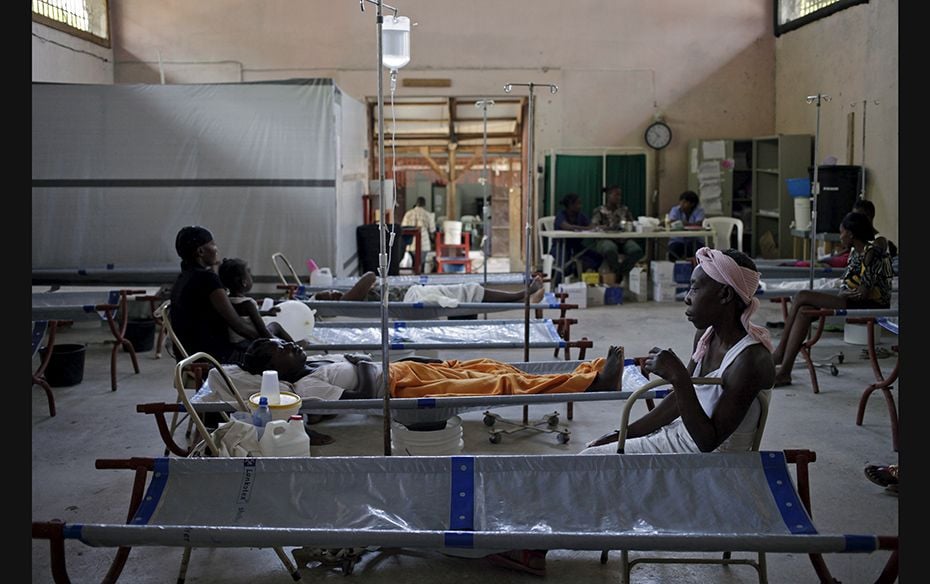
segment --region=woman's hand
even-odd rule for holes
[[[653,347],[650,351],[646,359],[643,367],[645,371],[655,374],[673,384],[683,379],[690,379],[690,376],[685,366],[671,348],[665,349],[661,349],[657,347]]]

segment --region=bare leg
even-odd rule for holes
[[[313,297],[317,300],[342,300],[353,301],[364,300],[378,278],[374,273],[369,271],[362,275],[353,287],[344,292],[337,290],[329,290],[317,292]]]
[[[485,288],[485,290],[482,302],[516,302],[524,300],[526,291],[522,290],[513,292],[504,291],[495,289]],[[530,283],[529,290],[531,296],[538,291],[542,290],[543,284],[541,277],[537,274]]]
[[[623,366],[621,358],[622,351],[621,347],[615,346],[611,346],[608,351],[604,368],[599,372],[592,383],[585,391],[610,391],[618,388],[620,378],[623,370]]]
[[[808,335],[813,317],[805,316],[801,311],[807,308],[842,308],[846,306],[846,301],[844,297],[810,291],[800,291],[795,297],[792,308],[786,321],[784,332],[773,355],[773,360],[777,366],[775,378],[775,386],[789,385],[791,381],[791,372],[800,349]]]

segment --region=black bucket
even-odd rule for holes
[[[136,352],[145,352],[153,349],[154,343],[156,323],[153,319],[130,319],[127,323],[126,331],[124,337],[129,340]]]
[[[44,377],[51,387],[65,387],[80,384],[83,378],[86,348],[85,344],[60,344],[53,346],[52,355],[45,370]],[[48,349],[47,347],[42,347],[39,352],[44,360]]]

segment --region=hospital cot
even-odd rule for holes
[[[174,384],[178,394],[177,404],[157,403],[137,404],[136,412],[154,415],[159,433],[168,451],[180,456],[187,456],[193,449],[181,446],[174,440],[175,420],[181,414],[192,413],[191,420],[204,440],[206,450],[217,452],[202,417],[206,413],[217,412],[227,415],[235,411],[245,411],[251,391],[238,387],[223,367],[207,353],[197,353],[179,361],[175,369]],[[552,403],[623,400],[631,393],[620,389],[619,383],[615,391],[505,395],[444,396],[417,398],[389,398],[390,419],[407,427],[427,426],[446,421],[459,413],[498,407]],[[373,415],[384,415],[385,402],[383,398],[324,400],[303,399],[301,406],[301,413],[328,413],[349,411]],[[184,383],[184,372],[189,365],[199,361],[211,363],[220,374],[222,383],[217,387],[211,387],[207,384],[188,395],[192,391]],[[574,370],[582,361],[511,362],[514,367],[534,374],[565,373]],[[669,390],[656,387],[657,383],[653,382],[644,397],[650,410],[654,405],[654,399],[666,396]],[[385,425],[385,444],[390,443],[389,427]],[[172,422],[170,427],[165,416],[172,413]]]
[[[135,374],[140,372],[137,356],[133,345],[125,336],[128,323],[128,298],[140,295],[147,297],[152,293],[143,289],[121,289],[117,290],[97,289],[87,289],[72,291],[32,292],[32,320],[83,321],[105,321],[115,340],[111,353],[110,372],[112,392],[117,390],[117,354],[120,349],[129,354]]]
[[[58,321],[54,320],[34,320],[32,324],[31,345],[31,354],[34,359],[40,348],[44,339],[46,350],[40,354],[39,363],[36,369],[32,374],[32,386],[38,385],[45,391],[48,403],[50,417],[54,417],[56,413],[54,396],[50,386],[44,374],[53,354]]]
[[[783,553],[808,555],[821,582],[833,582],[823,554],[891,552],[875,582],[892,582],[897,576],[897,535],[819,532],[812,521],[807,466],[817,458],[810,450],[642,455],[531,455],[311,457],[283,458],[181,458],[97,460],[97,469],[132,469],[135,475],[127,521],[33,521],[32,538],[49,540],[54,581],[68,582],[65,540],[75,540],[92,547],[120,547],[107,578],[116,582],[132,547],[257,548],[295,546],[331,548],[372,547],[427,549],[453,552],[536,549]],[[788,465],[797,464],[796,484]]]

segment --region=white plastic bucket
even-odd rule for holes
[[[298,414],[302,404],[302,398],[295,393],[287,391],[280,391],[280,404],[276,405],[269,405],[272,415],[272,420],[288,420],[289,416],[294,414]],[[259,401],[263,394],[259,392],[253,394],[249,396],[248,404],[252,413],[258,409]]]
[[[864,324],[844,323],[844,342],[856,345],[868,345],[868,325]],[[882,328],[879,326],[874,326],[874,337],[876,343],[880,341]]]
[[[309,436],[304,428],[303,421],[273,420],[266,424],[259,442],[263,456],[284,457],[310,456],[310,443]]]
[[[443,222],[444,243],[450,245],[457,245],[462,243],[462,237],[463,223],[460,221],[447,221],[449,220]]]
[[[794,213],[795,229],[800,230],[806,230],[810,227],[811,202],[809,197],[794,197]]]
[[[445,429],[426,431],[413,431],[398,423],[392,423],[392,454],[399,455],[427,456],[436,455],[449,455],[461,453],[464,447],[463,430],[460,417],[454,416],[447,421]]]

